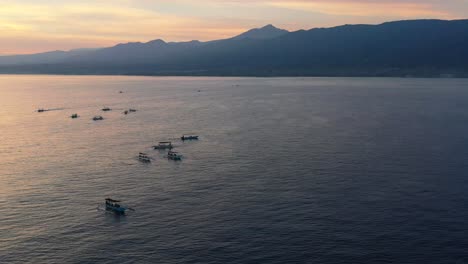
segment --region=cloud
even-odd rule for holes
[[[349,16],[359,16],[363,17],[376,16],[399,17],[404,18],[427,17],[449,18],[454,17],[450,13],[434,9],[432,5],[425,3],[420,3],[407,1],[403,2],[393,1],[348,1],[344,0],[338,1],[325,1],[271,1],[266,3],[270,5],[282,8],[316,12],[338,16],[342,15]]]
[[[103,39],[110,38],[117,38],[133,40],[137,38],[144,40],[151,37],[179,35],[183,32],[191,32],[206,27],[208,32],[219,33],[224,30],[228,31],[238,30],[242,27],[227,23],[221,19],[205,19],[195,16],[183,16],[175,14],[165,13],[143,8],[137,8],[130,5],[124,6],[116,6],[110,1],[97,4],[88,3],[78,4],[64,4],[48,5],[20,4],[0,5],[0,28],[7,34],[19,34],[26,33],[46,35],[50,36],[95,37]],[[120,1],[128,3],[133,1]]]

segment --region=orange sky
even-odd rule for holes
[[[453,0],[449,1],[431,0],[426,1],[418,0],[307,0],[201,0],[197,1],[181,0],[6,0],[0,0],[0,54],[22,54],[53,50],[66,50],[77,48],[110,46],[117,43],[135,41],[147,41],[159,38],[169,41],[200,40],[209,40],[230,37],[252,28],[270,24],[290,30],[306,29],[333,26],[342,24],[377,23],[393,20],[428,18],[453,19],[464,18],[468,12],[468,0]]]

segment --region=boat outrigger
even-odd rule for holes
[[[134,211],[134,209],[124,206],[121,205],[119,200],[115,200],[110,198],[106,198],[105,201],[105,207],[106,211],[111,211],[119,215],[124,215],[127,210]]]
[[[183,135],[181,138],[182,141],[187,140],[198,140],[199,136],[195,135]]]
[[[151,161],[150,157],[147,154],[140,152],[138,158],[139,161],[146,163],[150,163]]]
[[[95,118],[94,116],[92,120],[95,121],[101,120],[105,119],[101,116],[95,116]]]
[[[182,156],[177,152],[171,151],[169,151],[167,155],[167,158],[173,160],[181,160]]]
[[[172,149],[173,147],[172,142],[168,141],[166,142],[159,142],[158,145],[153,146],[154,149],[163,150],[168,149]]]

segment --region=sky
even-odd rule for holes
[[[0,55],[32,53],[55,50],[68,50],[78,48],[90,48],[112,46],[118,43],[134,42],[139,41],[144,42],[156,39],[162,39],[169,41],[209,40],[226,38],[239,34],[252,28],[257,28],[269,24],[292,31],[320,27],[328,27],[346,24],[376,24],[388,21],[399,20],[431,18],[444,19],[462,19],[468,17],[468,0],[195,0],[29,0],[0,0]]]

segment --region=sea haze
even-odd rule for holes
[[[2,75],[0,84],[0,263],[385,263],[468,263],[468,258],[468,179],[468,80],[454,79],[318,78],[195,78]],[[118,217],[95,209],[107,197],[121,199],[137,210],[126,216]],[[151,149],[152,144],[171,139],[184,157],[181,162],[167,161],[163,153]],[[135,158],[142,150],[154,158],[151,164],[140,164]],[[184,142],[176,140],[184,133],[200,134],[200,141]],[[121,114],[127,108],[137,108],[137,113]],[[95,122],[90,119],[95,115],[101,115],[106,119]],[[58,110],[36,113],[39,107]],[[99,111],[104,105],[113,108],[110,112]],[[81,116],[77,119],[68,118],[73,112]]]

